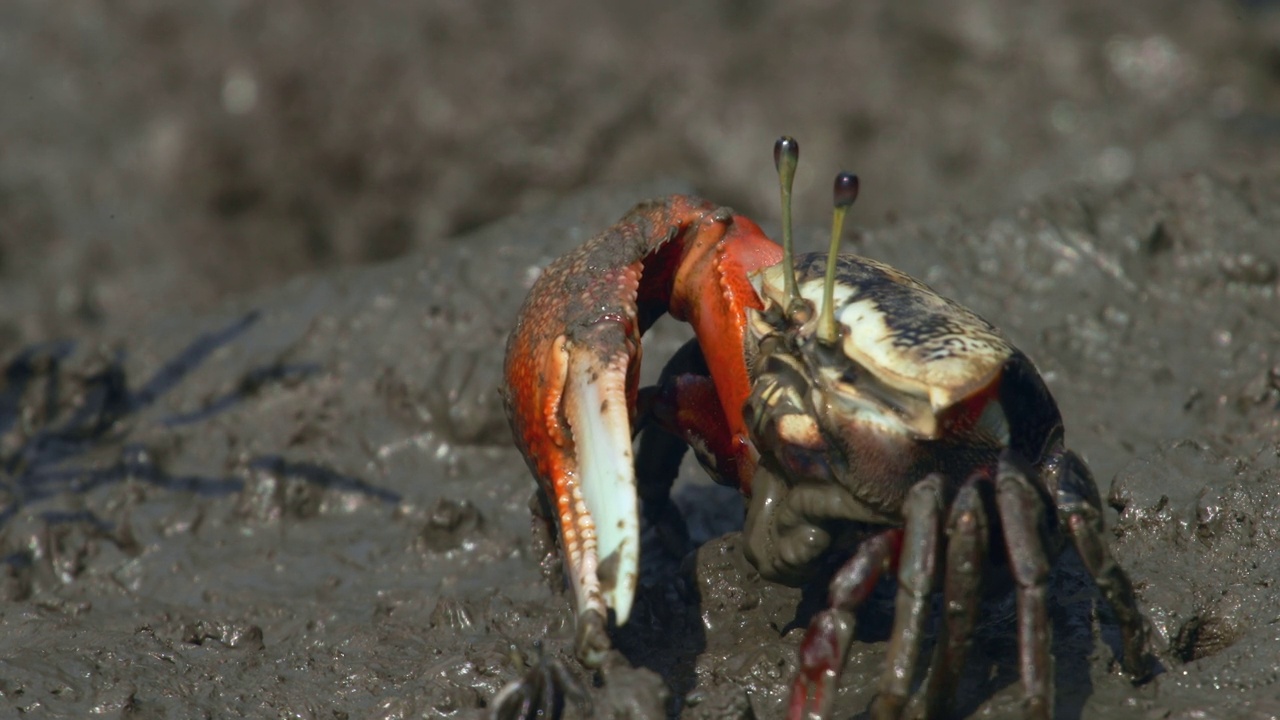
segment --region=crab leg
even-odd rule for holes
[[[577,655],[587,666],[599,666],[610,644],[604,632],[610,607],[621,625],[628,620],[637,582],[639,561],[639,525],[631,444],[642,334],[664,311],[695,326],[721,405],[719,411],[688,413],[704,426],[684,433],[722,438],[714,452],[726,456],[719,464],[741,474],[729,482],[749,481],[755,459],[739,412],[750,391],[743,349],[747,310],[762,306],[746,276],[755,269],[776,263],[782,252],[753,222],[697,198],[677,196],[638,206],[613,227],[548,266],[529,293],[507,347],[505,398],[515,440],[554,509],[578,617]]]
[[[637,477],[637,489],[647,523],[655,529],[659,538],[673,557],[683,557],[691,547],[688,528],[683,516],[671,498],[671,492],[686,453],[691,448],[688,439],[670,430],[680,420],[668,411],[679,408],[680,404],[669,397],[690,376],[706,379],[711,375],[697,342],[688,342],[673,354],[663,369],[655,386],[641,389],[637,401],[637,418],[643,424],[634,429],[637,433],[635,473]],[[713,408],[719,408],[719,400],[713,397],[709,405]],[[697,459],[706,465],[707,458],[697,453]]]
[[[1027,470],[1007,450],[1000,461],[996,481],[996,503],[1004,532],[1010,567],[1016,583],[1019,657],[1020,672],[1025,693],[1024,713],[1027,718],[1048,718],[1052,716],[1052,668],[1050,628],[1046,604],[1049,564],[1041,538],[1044,519],[1044,504],[1027,478]]]
[[[787,720],[808,720],[828,718],[854,633],[855,612],[872,592],[885,572],[894,572],[903,547],[904,533],[903,528],[890,528],[860,543],[853,557],[837,570],[830,583],[830,606],[813,617],[800,646],[800,668],[792,684]]]
[[[977,621],[977,612],[980,606],[984,566],[988,551],[988,522],[978,484],[984,479],[978,474],[961,487],[952,506],[947,527],[945,574],[943,582],[944,610],[943,623],[940,629],[930,674],[922,691],[926,717],[939,717],[944,714],[945,704],[952,701]]]
[[[904,508],[905,533],[898,574],[899,587],[896,600],[895,619],[888,652],[889,658],[881,684],[882,690],[872,704],[870,713],[873,718],[898,718],[902,713],[913,681],[933,589],[940,538],[940,528],[944,505],[945,481],[936,472],[910,488]]]
[[[1138,681],[1144,680],[1152,674],[1154,660],[1149,652],[1146,621],[1137,609],[1132,582],[1111,555],[1103,541],[1103,524],[1100,501],[1092,476],[1084,462],[1073,452],[1058,448],[1049,469],[1056,478],[1058,514],[1086,568],[1112,608],[1121,631],[1124,669]]]

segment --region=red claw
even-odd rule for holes
[[[615,226],[549,265],[533,286],[507,347],[505,399],[516,442],[554,508],[579,616],[578,654],[585,664],[599,666],[609,645],[603,632],[610,607],[621,625],[628,617],[638,575],[639,527],[631,449],[641,345],[640,336],[664,311],[693,325],[709,368],[717,403],[707,408],[707,387],[676,395],[670,411],[691,423],[685,430],[709,442],[728,476],[721,479],[748,491],[755,460],[740,409],[751,392],[744,352],[746,313],[763,306],[748,278],[757,269],[778,263],[783,253],[754,223],[697,197],[677,196],[637,206]]]

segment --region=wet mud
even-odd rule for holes
[[[530,280],[547,260],[617,218],[637,198],[685,189],[669,184],[577,196],[544,212],[518,216],[478,231],[440,252],[298,280],[198,315],[175,313],[128,332],[29,348],[7,360],[0,412],[5,477],[0,618],[0,696],[8,709],[34,716],[483,717],[502,686],[559,662],[584,692],[566,702],[566,717],[779,718],[805,620],[821,604],[821,591],[788,589],[761,581],[738,549],[741,502],[688,467],[675,495],[699,548],[679,558],[647,530],[643,579],[632,622],[614,632],[618,652],[600,673],[587,673],[573,659],[569,597],[548,585],[530,531],[531,478],[512,446],[497,391],[503,340]],[[1070,444],[1089,460],[1113,509],[1108,540],[1134,579],[1166,668],[1155,680],[1136,688],[1115,667],[1118,637],[1109,611],[1070,552],[1055,566],[1051,590],[1058,717],[1260,717],[1275,712],[1280,489],[1276,234],[1280,229],[1280,178],[1191,175],[1168,182],[1048,199],[987,220],[945,215],[923,223],[855,230],[856,250],[899,265],[997,323],[1036,361],[1062,404]],[[1013,599],[996,592],[986,603],[956,709],[985,717],[1019,717]],[[881,673],[893,601],[886,588],[865,608],[837,702],[841,717],[864,711]],[[680,344],[685,330],[663,323],[647,341],[651,358]],[[496,262],[509,271],[501,283],[485,279]],[[823,231],[802,232],[804,245],[818,246]]]
[[[864,180],[846,248],[896,265],[991,320],[1035,361],[1061,406],[1069,444],[1090,463],[1108,507],[1106,542],[1133,577],[1164,671],[1139,687],[1118,672],[1115,621],[1073,553],[1062,555],[1050,579],[1057,718],[1262,718],[1280,715],[1280,195],[1275,3],[867,4],[658,3],[641,18],[625,4],[406,3],[316,8],[280,3],[5,3],[0,9],[0,667],[0,717],[488,718],[501,689],[556,680],[579,689],[563,699],[566,718],[780,718],[805,621],[823,602],[821,586],[795,590],[762,581],[739,551],[742,500],[686,462],[674,495],[695,547],[685,553],[648,527],[634,621],[612,631],[617,651],[597,673],[573,660],[570,606],[530,529],[533,481],[514,449],[497,390],[506,336],[539,269],[646,198],[694,190],[776,228],[776,187],[766,151],[779,133],[795,134],[806,148],[797,187],[801,250],[825,250],[826,178],[845,165]],[[1012,597],[996,591],[987,599],[955,708],[962,717],[1021,718]],[[862,717],[882,674],[894,596],[885,586],[865,606],[837,702],[838,717]],[[689,337],[686,328],[664,320],[645,338],[646,378]]]

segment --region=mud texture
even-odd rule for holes
[[[1015,0],[896,2],[657,0],[639,7],[623,1],[384,0],[373,5],[292,0],[131,0],[51,3],[13,0],[0,6],[0,350],[150,315],[156,306],[211,307],[228,294],[274,285],[300,272],[401,256],[415,248],[439,247],[466,230],[589,187],[677,176],[720,202],[776,218],[774,179],[757,161],[781,132],[799,137],[805,152],[796,186],[803,217],[826,215],[828,179],[842,168],[868,179],[858,213],[870,224],[959,208],[988,213],[1084,183],[1104,188],[1200,168],[1253,168],[1280,160],[1280,14],[1269,0],[1019,2]]]
[[[1280,198],[1277,15],[1270,2],[1128,3],[660,3],[641,16],[622,3],[414,3],[192,2],[0,3],[0,676],[0,717],[482,718],[508,682],[566,671],[583,691],[566,705],[567,718],[780,718],[805,618],[821,604],[822,589],[792,590],[760,581],[737,549],[741,500],[687,466],[675,495],[699,549],[680,556],[649,531],[634,621],[613,633],[619,653],[597,674],[574,662],[568,597],[549,585],[530,531],[531,477],[513,448],[497,391],[504,338],[538,269],[645,198],[692,189],[763,221],[778,215],[767,148],[782,131],[801,138],[801,250],[825,247],[826,178],[845,165],[864,178],[847,248],[895,264],[984,315],[1034,359],[1060,403],[1070,445],[1089,461],[1111,506],[1108,541],[1135,581],[1166,669],[1140,688],[1117,673],[1115,625],[1073,554],[1063,555],[1051,582],[1059,718],[1267,718],[1280,708]],[[1012,599],[996,592],[987,603],[957,707],[962,716],[1020,718]],[[886,587],[865,608],[838,702],[839,717],[860,717],[882,672],[893,594]],[[688,337],[684,328],[662,321],[646,339],[647,377]]]
[[[225,717],[481,717],[497,690],[540,662],[561,662],[586,690],[589,704],[568,703],[568,717],[778,718],[804,620],[821,596],[763,583],[737,550],[738,503],[732,492],[694,481],[677,491],[702,547],[686,558],[672,558],[647,534],[645,575],[632,623],[615,633],[620,653],[600,675],[589,676],[573,660],[568,598],[547,586],[529,530],[530,478],[512,447],[497,393],[502,340],[538,266],[620,215],[634,198],[683,189],[665,185],[580,196],[546,212],[515,217],[461,239],[448,250],[294,281],[197,316],[176,312],[112,337],[32,346],[9,359],[0,414],[5,467],[0,687],[5,708],[34,716]],[[1280,515],[1275,237],[1280,228],[1280,179],[1192,175],[1161,184],[1049,199],[987,221],[945,215],[931,222],[855,232],[859,250],[901,265],[995,321],[1036,360],[1062,403],[1071,445],[1090,460],[1116,508],[1114,545],[1155,625],[1168,670],[1138,689],[1114,670],[1115,627],[1073,556],[1065,555],[1054,574],[1052,595],[1058,712],[1061,717],[1263,717],[1276,711],[1276,626]],[[988,602],[958,707],[990,717],[1019,717],[1012,601],[999,593]],[[880,674],[892,602],[881,592],[865,612],[838,703],[843,717],[865,709]],[[679,344],[682,328],[665,325],[650,340],[651,354]]]

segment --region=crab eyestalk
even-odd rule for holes
[[[817,333],[818,338],[823,344],[831,345],[839,341],[834,315],[834,290],[837,260],[844,219],[848,209],[857,198],[859,190],[859,181],[856,175],[846,172],[841,172],[835,178],[833,191],[834,201],[834,208],[831,239],[826,266],[823,301]]]
[[[782,136],[775,142],[774,153],[775,167],[778,173],[782,207],[783,263],[784,284],[787,309],[799,298],[794,269],[792,233],[792,209],[791,194],[799,156],[798,142],[790,136]]]

